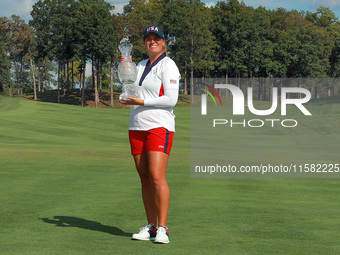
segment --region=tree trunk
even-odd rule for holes
[[[191,71],[190,76],[190,88],[191,102],[193,105],[194,101],[194,89],[193,80],[194,70],[193,63],[194,65],[193,54],[194,40],[192,37],[191,43],[191,47],[190,60],[191,68],[190,73]]]
[[[42,75],[43,83],[42,92],[44,92],[46,87],[46,59],[44,56],[43,61],[43,71]]]
[[[102,64],[100,64],[99,67],[99,73],[98,71],[99,77],[99,85],[100,91],[99,96],[101,99],[102,95]]]
[[[113,66],[113,60],[112,58],[110,69],[111,78],[110,83],[110,107],[114,108],[112,107],[114,107],[113,94],[113,79],[114,75]]]
[[[228,83],[229,81],[228,80],[229,76],[228,78],[228,73],[226,70],[226,75],[225,80],[226,84],[230,84]],[[226,91],[226,98],[230,98],[230,92],[227,88]]]
[[[80,65],[79,80],[79,93],[80,97],[82,93],[82,81],[83,67],[84,66]]]
[[[60,91],[61,83],[60,85],[61,81],[61,72],[60,74],[61,70],[61,64],[59,61],[58,68],[58,89],[57,87],[58,95],[58,103],[60,103]]]
[[[32,72],[33,80],[34,97],[34,100],[37,100],[37,93],[36,86],[35,73],[34,69],[33,62],[32,58],[30,58],[30,64]]]
[[[95,68],[93,64],[94,60],[93,58],[95,57],[92,57],[92,91],[96,90],[95,89],[94,85],[95,87],[95,79],[94,75],[95,71],[94,68]]]
[[[262,97],[262,101],[266,101],[266,91],[267,83],[267,79],[263,78],[264,82],[263,90]]]
[[[314,88],[314,98],[318,98],[317,87],[316,85]]]
[[[65,65],[64,63],[64,79],[63,79],[64,81],[63,86],[64,84],[63,89],[63,96],[67,95],[66,94],[66,93],[68,86],[68,60]]]
[[[71,89],[75,88],[74,87],[74,62],[72,58],[71,63]]]
[[[269,100],[271,102],[273,102],[273,91],[274,85],[272,80],[269,81],[271,81],[270,85]]]
[[[258,80],[258,91],[257,100],[259,100],[260,102],[261,98],[262,89],[263,83],[262,85],[262,80],[260,77]]]
[[[194,103],[194,91],[193,76],[193,67],[191,67],[190,82],[190,91],[191,99],[191,103]]]
[[[23,87],[23,59],[21,59],[20,74],[20,87]]]
[[[41,92],[41,67],[39,63],[38,68],[38,92]]]
[[[84,57],[83,64],[83,81],[81,81],[82,85],[82,107],[84,107],[85,95],[84,96],[85,92],[84,94],[85,85],[85,81],[86,67],[86,57]]]
[[[99,98],[98,88],[97,73],[97,63],[95,58],[94,61],[92,63],[93,68],[94,72],[93,77],[94,75],[94,80],[95,96],[95,108],[98,108]]]
[[[184,77],[185,75],[184,84],[184,94],[187,95],[188,94],[188,90],[187,77],[187,67],[185,63],[185,73]]]
[[[24,77],[23,72],[24,74],[23,68],[24,70],[24,65],[23,61],[25,60],[21,59],[20,66],[20,88],[23,88],[24,86]]]
[[[67,83],[66,90],[68,91],[70,88],[70,79],[69,75],[70,77],[69,72],[69,62],[67,59],[67,67],[66,65],[67,69],[67,75],[66,73],[67,77]]]

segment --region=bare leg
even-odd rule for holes
[[[148,224],[153,223],[155,227],[156,225],[157,227],[157,212],[155,202],[155,197],[153,185],[150,179],[150,175],[149,170],[147,154],[136,154],[138,155],[134,155],[135,164],[140,177],[142,188],[142,195],[145,209],[148,222]]]
[[[168,184],[166,178],[166,173],[168,161],[168,154],[162,152],[156,151],[149,151],[147,154],[148,163],[151,181],[154,188],[154,199],[157,211],[158,219],[158,226],[167,226],[167,219],[169,207],[170,197],[170,192]]]

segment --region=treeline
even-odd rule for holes
[[[58,103],[60,99],[61,90],[66,91],[73,88],[76,82],[82,87],[82,94],[84,99],[84,89],[86,65],[90,60],[92,64],[96,106],[98,106],[99,98],[99,86],[103,70],[113,68],[113,61],[116,57],[117,39],[116,16],[110,14],[114,7],[104,1],[50,0],[40,1],[34,4],[31,14],[32,18],[27,25],[17,16],[13,15],[10,19],[1,17],[1,39],[0,58],[6,58],[0,69],[8,71],[1,73],[0,83],[2,87],[8,87],[10,94],[13,86],[13,79],[20,92],[25,85],[25,70],[26,60],[29,59],[32,67],[31,75],[33,84],[34,98],[37,99],[36,77],[41,81],[42,91],[46,89],[46,82],[49,72],[47,63],[52,62],[57,68]],[[12,80],[7,78],[12,76]]]
[[[294,78],[339,77],[340,73],[339,57],[340,49],[340,24],[338,19],[329,8],[319,7],[316,12],[288,11],[284,9],[268,10],[262,7],[252,8],[237,0],[220,1],[214,7],[208,7],[199,0],[132,0],[125,6],[123,14],[113,15],[114,6],[102,0],[41,0],[34,4],[31,14],[32,18],[27,24],[17,16],[0,18],[0,90],[6,89],[10,94],[13,89],[18,89],[19,93],[24,89],[31,88],[35,95],[37,90],[45,91],[57,72],[58,95],[65,93],[78,83],[83,92],[85,88],[85,71],[87,62],[92,64],[91,88],[95,91],[96,106],[99,101],[100,91],[103,86],[110,86],[112,91],[115,78],[115,69],[119,55],[117,48],[121,38],[128,36],[134,47],[132,54],[135,63],[147,57],[143,47],[142,34],[147,25],[156,24],[162,27],[167,37],[168,53],[175,61],[180,68],[184,93],[188,93],[194,77],[218,77],[255,78],[259,77]],[[110,104],[113,106],[113,97]]]

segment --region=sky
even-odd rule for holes
[[[301,10],[315,12],[317,8],[321,5],[330,8],[340,20],[340,0],[287,0],[283,1],[275,0],[242,0],[247,6],[251,6],[255,8],[262,6],[270,10],[282,7],[288,10],[295,9],[299,11]],[[30,13],[32,9],[32,6],[39,0],[0,0],[0,17],[4,16],[9,17],[13,14],[15,14],[19,16],[27,22],[31,19]],[[124,5],[128,4],[129,0],[105,0],[115,6],[115,13],[122,13]],[[209,6],[216,4],[218,0],[202,0]]]

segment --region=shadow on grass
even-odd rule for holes
[[[106,233],[113,235],[125,236],[129,236],[129,237],[133,234],[131,233],[127,233],[120,229],[116,227],[109,226],[103,225],[101,223],[75,217],[65,216],[54,216],[53,219],[45,218],[38,218],[41,220],[46,223],[53,224],[54,224],[58,227],[76,227],[89,230],[98,231]]]

